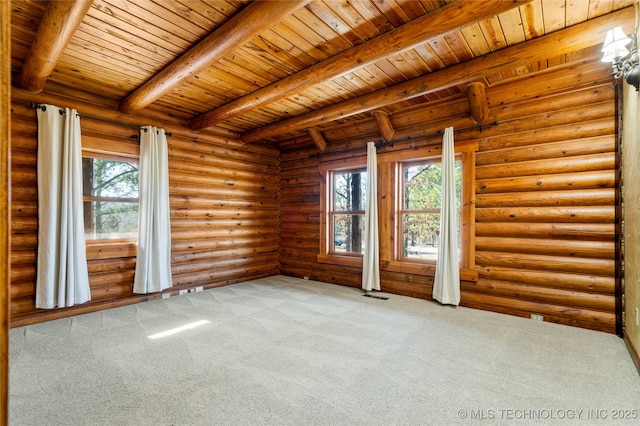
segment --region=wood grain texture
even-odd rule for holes
[[[615,240],[617,126],[610,72],[599,60],[604,31],[618,23],[630,34],[634,0],[569,2],[541,0],[520,3],[504,2],[505,11],[476,19],[470,15],[500,2],[390,1],[361,0],[354,2],[311,0],[237,46],[130,116],[118,111],[118,103],[221,28],[252,3],[248,0],[220,0],[216,2],[95,0],[48,77],[45,92],[34,94],[15,87],[12,94],[11,231],[11,309],[16,325],[145,300],[130,294],[135,247],[130,244],[89,248],[95,304],[66,311],[42,312],[33,310],[34,255],[37,245],[36,136],[31,101],[73,107],[88,117],[81,120],[87,153],[98,152],[110,144],[134,159],[137,155],[136,130],[104,120],[135,126],[154,124],[174,133],[170,140],[170,210],[173,229],[172,264],[176,271],[174,291],[200,284],[211,287],[277,273],[304,276],[358,288],[360,268],[318,262],[322,202],[319,170],[364,155],[365,142],[387,138],[395,145],[381,148],[380,154],[421,151],[423,156],[439,156],[442,128],[454,126],[457,143],[479,147],[464,191],[475,194],[464,217],[476,230],[462,240],[469,245],[465,261],[474,270],[464,272],[463,304],[525,317],[538,312],[551,321],[611,332],[616,318],[610,308],[616,281],[610,250]],[[10,69],[21,70],[48,6],[44,1],[12,0]],[[433,267],[420,265],[405,269],[388,262],[382,272],[385,290],[430,299]],[[498,125],[478,128],[464,89],[469,82],[480,82],[486,87],[487,116]],[[187,124],[201,114],[230,107],[246,101],[249,108],[198,132]],[[388,163],[381,165],[381,196],[393,198],[392,181],[397,171]],[[382,110],[391,116],[393,136],[385,136],[370,112]],[[315,126],[327,143],[321,154],[307,130]],[[393,208],[386,208],[385,233],[394,231]],[[310,79],[289,93],[285,86],[306,73]],[[391,256],[396,244],[389,240],[380,246]],[[341,68],[314,75],[329,63]],[[254,99],[256,94],[272,91],[269,98]]]
[[[481,82],[471,82],[466,86],[465,91],[469,104],[470,113],[473,120],[479,124],[483,124],[488,121],[489,115],[488,101],[486,95],[485,85]]]
[[[391,141],[395,132],[389,116],[386,112],[382,111],[372,111],[372,115],[374,118],[382,136],[384,141]]]
[[[326,149],[327,143],[322,134],[320,130],[314,127],[310,127],[312,128],[307,129],[307,131],[313,142],[320,152],[324,151]]]
[[[286,0],[282,1],[256,2],[251,3],[227,21],[223,25],[166,67],[143,85],[125,98],[119,103],[118,108],[122,113],[129,114],[145,107],[163,95],[177,87],[181,82],[208,67],[251,39],[258,33],[262,32],[296,9],[305,5],[311,0]]]
[[[536,39],[616,12],[633,4],[634,0],[567,2],[560,8],[551,0],[476,2],[461,1],[381,2],[374,0],[343,2],[311,0],[280,19],[264,19],[265,28],[239,42],[194,74],[187,72],[199,57],[187,54],[211,34],[222,33],[234,18],[256,5],[249,0],[217,0],[213,2],[170,2],[122,0],[94,0],[93,4],[67,44],[47,82],[48,91],[74,96],[80,88],[90,96],[107,101],[112,109],[160,73],[167,73],[181,56],[195,59],[176,72],[180,85],[163,85],[162,94],[146,107],[164,111],[167,116],[184,124],[207,112],[229,107],[235,101],[261,104],[219,121],[207,131],[233,138],[242,133],[314,111],[462,64],[506,48],[525,46]],[[47,9],[47,3],[24,0],[12,0],[12,32],[11,64],[14,71],[22,68]],[[507,80],[586,58],[584,46],[571,40],[558,40],[558,44],[569,43],[573,48],[568,54],[557,54],[552,50],[525,63],[497,70],[478,80],[489,87]],[[464,92],[464,84],[442,86],[423,94],[388,105],[384,110],[393,115],[400,110],[457,96]],[[309,71],[358,49],[344,72],[339,70],[323,75]],[[358,122],[366,116],[363,112],[316,125],[324,134],[336,127]],[[289,92],[283,91],[287,79],[306,72],[310,78],[303,82],[304,87]],[[368,55],[377,55],[375,40],[386,38],[383,55],[366,63]],[[306,126],[291,133],[274,136],[274,140],[306,136]],[[274,97],[256,96],[269,87],[276,88]],[[439,33],[455,22],[459,24],[453,31]],[[496,5],[505,11],[492,13],[487,10]],[[581,73],[574,73],[574,80],[584,79]],[[422,34],[429,37],[412,44]],[[621,17],[616,24],[627,25]]]
[[[513,46],[482,57],[393,86],[364,95],[356,98],[243,133],[240,137],[245,143],[257,142],[304,128],[338,120],[427,94],[439,90],[484,78],[493,73],[509,69],[516,65],[523,65],[550,54],[559,55],[568,53],[578,46],[586,48],[601,44],[606,31],[615,23],[622,21],[629,22],[633,13],[633,8],[627,8],[619,11],[549,35],[537,38],[529,42]]]
[[[177,288],[210,287],[240,281],[245,277],[268,276],[278,272],[279,252],[278,151],[272,148],[245,145],[235,140],[205,133],[197,134],[174,123],[170,126],[169,149],[170,212],[172,232],[172,270],[175,287],[166,292],[177,292]],[[18,122],[16,143],[12,146],[16,159],[11,169],[15,187],[21,195],[12,202],[14,216],[11,226],[12,237],[11,314],[17,324],[31,323],[140,301],[159,296],[154,294],[142,299],[132,293],[136,254],[136,242],[88,242],[87,253],[92,301],[85,306],[67,310],[41,311],[34,308],[35,278],[35,255],[37,247],[37,192],[35,159],[37,126],[34,110],[27,107],[28,101],[67,104],[67,98],[45,92],[31,95],[24,91],[16,91],[13,98],[14,113],[11,121]],[[135,156],[138,142],[128,136],[139,133],[134,129],[96,120],[81,119],[81,127],[87,127],[86,149],[94,152],[103,149],[119,149]],[[100,105],[75,99],[80,112],[89,111],[95,118],[113,117],[114,112]],[[154,121],[152,111],[145,111],[145,116],[126,116],[129,123]],[[157,123],[162,124],[163,114],[158,114]],[[106,146],[110,137],[114,142]]]
[[[79,25],[92,4],[94,0],[72,0],[70,1],[53,1],[48,3],[46,11],[39,26],[30,50],[18,79],[19,84],[25,89],[32,92],[38,92],[42,90],[46,81],[52,73]]]
[[[565,77],[565,70],[577,66],[570,63],[526,77],[506,81],[487,88],[487,97],[500,105],[491,111],[499,121],[498,125],[480,131],[473,129],[456,132],[456,143],[475,140],[479,148],[472,186],[475,190],[475,236],[471,242],[478,279],[462,282],[462,305],[525,317],[533,313],[541,314],[549,321],[609,332],[615,332],[615,211],[616,195],[615,128],[612,124],[614,93],[612,86],[599,83],[601,74],[586,70],[599,63],[595,61],[577,67],[589,74],[593,84],[573,83]],[[362,124],[325,132],[330,144],[318,161],[311,153],[285,141],[281,157],[281,272],[296,276],[309,276],[316,279],[357,287],[359,283],[349,275],[359,276],[359,268],[318,263],[314,256],[318,251],[320,220],[318,175],[313,172],[326,161],[339,163],[340,159],[362,154],[364,150],[339,154],[340,149],[354,149],[365,144],[359,132],[369,127]],[[460,97],[394,113],[395,142],[389,153],[428,145],[436,156],[441,137],[437,132],[452,122],[473,124],[469,117],[466,97],[461,92]],[[389,270],[382,264],[382,286],[384,291],[431,299],[432,276],[403,270]],[[386,162],[379,166],[381,198],[393,197],[392,171]],[[380,212],[381,227],[394,227],[392,210]],[[381,252],[392,250],[393,242],[381,242]],[[415,136],[409,140],[397,139],[398,135]],[[376,131],[375,121],[369,117],[372,131]]]
[[[314,84],[337,77],[374,63],[388,56],[392,52],[398,52],[415,47],[420,44],[425,44],[444,33],[456,30],[514,7],[523,2],[492,1],[473,4],[473,9],[463,7],[463,2],[454,2],[398,28],[343,52],[274,84],[261,89],[215,110],[206,113],[190,121],[190,128],[197,130],[213,125],[242,113],[252,108],[256,108],[275,98],[287,97],[295,92],[303,90]]]
[[[5,426],[9,424],[8,414],[9,408],[9,337],[10,311],[11,235],[10,192],[10,157],[11,135],[11,65],[10,61],[11,35],[10,17],[11,5],[7,2],[0,2],[0,279],[0,426]]]

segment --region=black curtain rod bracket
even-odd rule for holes
[[[133,125],[110,120],[97,117],[78,114],[78,117],[92,120],[120,126],[135,129],[142,129],[145,133],[148,130],[142,126]],[[46,111],[46,105],[39,104],[31,102],[29,105],[31,109],[39,108],[43,111]],[[164,132],[166,136],[171,137],[172,133],[168,132]],[[60,115],[64,114],[64,110],[60,109]]]

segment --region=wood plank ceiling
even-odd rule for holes
[[[315,0],[254,2],[239,0],[88,0],[88,11],[79,11],[77,28],[68,29],[69,41],[64,45],[62,23],[69,23],[69,14],[60,22],[54,23],[55,36],[41,28],[48,49],[55,50],[54,41],[62,42],[60,54],[44,86],[44,91],[62,87],[81,89],[112,102],[128,114],[146,108],[167,110],[195,130],[206,128],[238,136],[246,142],[278,141],[307,134],[316,137],[331,128],[369,118],[374,109],[392,113],[418,105],[464,94],[467,84],[475,80],[488,87],[500,81],[599,53],[605,30],[622,20],[633,21],[632,0]],[[27,61],[34,62],[33,44],[39,27],[46,24],[45,14],[57,18],[48,1],[12,0],[12,68],[18,82]],[[558,38],[537,46],[535,52],[512,58],[505,66],[489,69],[485,60],[495,52],[503,52],[505,58],[525,51],[529,43],[548,34],[561,34],[563,29],[575,26],[581,29],[569,38]],[[612,17],[596,26],[598,16]],[[550,49],[551,42],[562,47]]]

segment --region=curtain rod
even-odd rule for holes
[[[376,149],[379,149],[386,146],[393,148],[395,143],[404,142],[415,140],[424,139],[441,135],[443,134],[443,131],[438,131],[438,132],[417,137],[408,137],[404,139],[396,141],[388,141],[390,142],[383,141],[375,143]],[[309,155],[309,158],[318,157],[319,159],[322,155],[335,154],[356,151],[366,149],[366,145],[350,148],[342,150],[326,152],[322,152],[315,154]],[[489,123],[481,125],[477,125],[464,128],[455,129],[453,133],[475,129],[481,132],[483,128],[498,125],[498,121],[494,121]]]
[[[78,113],[77,115],[78,117],[102,122],[121,126],[136,129],[141,129],[141,127],[144,132],[148,132],[146,128],[142,128],[142,126],[138,126],[130,124],[123,123],[97,117],[84,115]],[[37,108],[41,108],[42,111],[46,111],[46,105],[30,102],[30,108],[34,109]],[[165,132],[165,135],[171,137],[173,133]],[[64,110],[60,109],[60,115],[64,114]]]

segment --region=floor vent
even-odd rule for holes
[[[389,298],[389,297],[372,293],[367,292],[362,296],[374,298],[382,300],[388,300]]]

